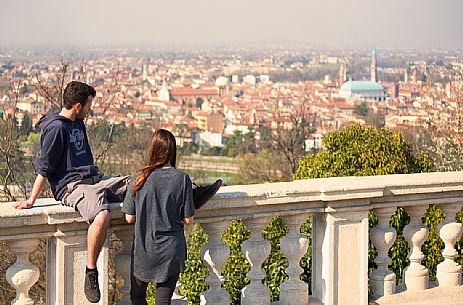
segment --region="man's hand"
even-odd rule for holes
[[[31,201],[27,200],[28,201],[20,201],[13,204],[13,208],[14,207],[17,209],[28,209],[32,208],[33,205]]]
[[[32,191],[30,195],[28,200],[24,201],[20,201],[13,204],[13,206],[17,209],[29,209],[33,207],[33,205],[44,187],[48,179],[44,177],[39,174],[38,174],[35,180]]]

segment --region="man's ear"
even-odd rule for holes
[[[77,103],[73,105],[72,108],[77,111],[80,111],[82,107],[83,106],[79,103]]]

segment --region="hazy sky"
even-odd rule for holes
[[[79,46],[94,45],[157,45],[176,44],[198,46],[209,44],[221,45],[229,43],[237,44],[254,42],[264,44],[281,42],[303,44],[310,46],[328,45],[371,47],[397,47],[414,48],[429,47],[442,49],[449,48],[463,48],[463,0],[248,0],[123,0],[0,0],[0,45],[75,45]]]

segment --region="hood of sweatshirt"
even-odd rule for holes
[[[49,112],[40,118],[37,124],[42,130],[44,130],[54,122],[58,121],[62,121],[68,123],[72,123],[73,121],[68,118],[63,116],[58,113],[60,112]]]

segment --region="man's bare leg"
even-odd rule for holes
[[[106,238],[107,228],[108,228],[110,219],[108,210],[104,210],[99,212],[89,227],[87,235],[87,263],[84,287],[84,292],[89,302],[94,303],[99,303],[101,295],[98,282],[98,273],[96,266],[98,258]]]
[[[110,219],[110,214],[108,210],[104,210],[99,212],[89,227],[87,235],[87,268],[92,269],[96,268],[97,260],[102,248],[105,241]]]

